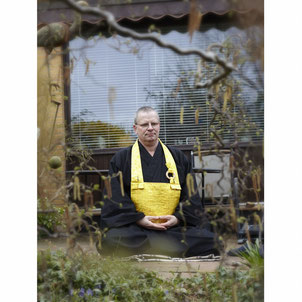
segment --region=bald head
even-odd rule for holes
[[[140,113],[148,113],[153,112],[157,115],[158,119],[158,121],[160,121],[159,116],[156,110],[153,108],[149,106],[142,106],[144,107],[140,107],[136,112],[136,114],[134,120],[134,122],[135,126],[138,122],[138,117]]]

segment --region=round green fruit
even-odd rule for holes
[[[50,167],[50,168],[55,169],[56,169],[60,167],[61,167],[62,163],[61,158],[58,156],[52,156],[48,162],[48,163]]]

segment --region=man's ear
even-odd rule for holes
[[[133,125],[133,129],[136,134],[137,134],[137,130],[136,132],[137,128],[137,127],[134,123]]]

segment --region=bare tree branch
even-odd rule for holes
[[[38,231],[43,232],[48,236],[52,238],[67,237],[70,235],[63,233],[50,233],[49,230],[44,227],[43,227],[39,225],[37,227]]]
[[[98,16],[104,18],[109,26],[119,34],[130,37],[137,40],[147,40],[152,41],[160,47],[169,49],[180,55],[197,55],[202,59],[208,62],[212,62],[217,64],[221,66],[224,71],[220,74],[202,83],[197,83],[196,86],[198,88],[204,88],[209,87],[216,83],[220,80],[228,75],[231,71],[236,70],[232,63],[228,62],[224,59],[218,56],[215,52],[209,51],[203,51],[196,48],[182,49],[173,44],[162,41],[159,37],[152,33],[142,34],[128,28],[121,26],[117,23],[113,14],[100,8],[96,7],[85,7],[81,6],[72,0],[59,0],[65,3],[78,12],[84,14],[89,14]]]

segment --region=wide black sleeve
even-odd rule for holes
[[[131,154],[129,147],[121,152],[118,152],[112,159],[110,163],[109,174],[111,177],[111,190],[112,196],[110,199],[108,196],[108,192],[104,191],[103,200],[103,204],[101,212],[101,218],[100,225],[102,229],[106,228],[110,228],[123,226],[128,224],[133,223],[139,220],[145,216],[143,213],[137,211],[134,204],[131,200],[130,195],[130,180],[131,174],[130,157],[129,153]],[[120,171],[123,173],[123,178],[124,196],[122,193],[121,188],[120,177],[115,175]]]
[[[174,215],[181,221],[181,224],[191,225],[196,226],[204,224],[204,210],[202,206],[201,199],[198,192],[195,177],[192,168],[191,164],[184,154],[184,153],[178,150],[174,150],[174,157],[176,161],[179,177],[180,184],[182,188],[179,205],[176,207]],[[186,178],[189,173],[193,177],[194,185],[194,191],[191,192],[191,197],[189,195]]]

